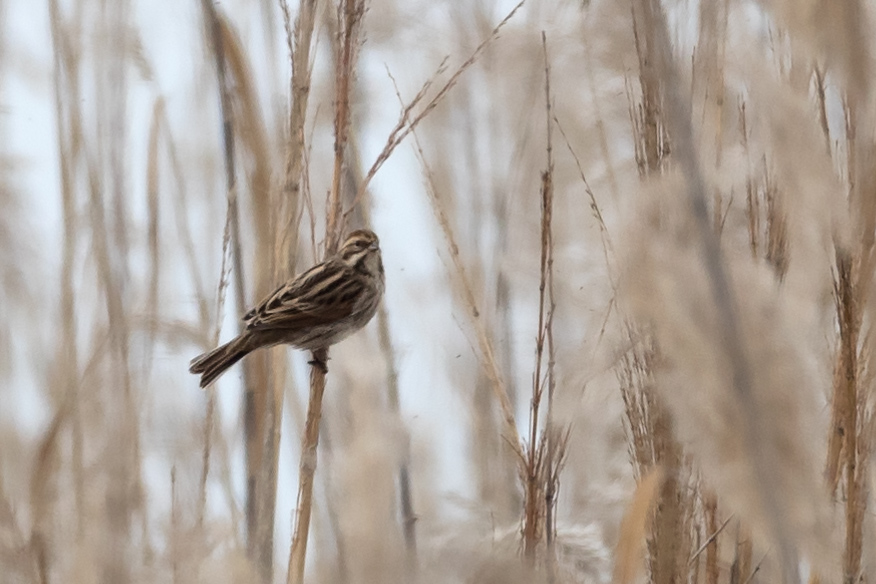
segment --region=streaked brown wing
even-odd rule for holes
[[[244,316],[247,330],[293,329],[302,329],[334,322],[350,316],[363,289],[362,281],[354,275],[349,267],[339,260],[330,260],[324,264],[316,266],[281,287]]]

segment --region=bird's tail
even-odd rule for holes
[[[240,336],[219,347],[192,360],[189,371],[194,374],[201,374],[200,387],[205,388],[211,384],[229,368],[254,349],[248,337]]]

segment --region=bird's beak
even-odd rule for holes
[[[373,251],[377,251],[379,248],[379,243],[375,241],[371,244],[370,244],[368,249],[369,249]]]

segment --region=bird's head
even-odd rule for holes
[[[357,269],[376,275],[382,275],[383,271],[378,235],[369,230],[362,229],[351,232],[346,239],[339,250],[338,255],[345,263]]]

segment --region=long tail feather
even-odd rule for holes
[[[241,337],[236,338],[221,346],[192,360],[189,371],[195,374],[201,374],[200,387],[205,388],[211,384],[229,368],[254,349],[251,345],[249,338]]]

